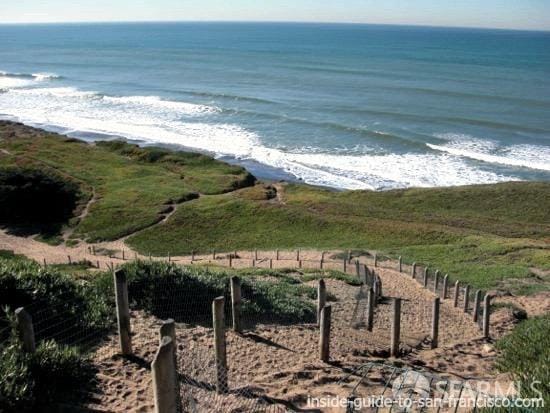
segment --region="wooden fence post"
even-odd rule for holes
[[[276,260],[279,260],[279,251],[277,248],[276,253]]]
[[[447,299],[448,295],[448,283],[449,277],[447,273],[444,277],[443,282],[443,293],[442,295],[443,299]]]
[[[323,267],[323,259],[321,259],[320,262],[320,268],[322,271]]]
[[[391,331],[391,346],[390,353],[392,357],[399,357],[400,333],[401,309],[401,298],[394,298],[393,307],[393,315]]]
[[[238,333],[242,332],[241,325],[241,282],[239,277],[235,276],[230,278],[231,301],[232,309],[232,316],[233,330]]]
[[[321,311],[320,330],[320,339],[319,343],[320,351],[320,357],[321,361],[326,362],[330,361],[330,340],[331,318],[331,306],[329,305],[324,307]]]
[[[483,325],[483,336],[486,340],[490,338],[490,304],[491,298],[489,294],[486,294],[484,300],[484,304]]]
[[[302,268],[302,260],[299,260],[298,263],[298,268]]]
[[[179,390],[177,391],[178,383],[174,352],[175,344],[170,336],[163,336],[159,347],[151,365],[153,382],[154,404],[154,409],[155,413],[178,413]]]
[[[272,269],[273,267],[273,259],[270,258],[269,261],[269,268]]]
[[[325,251],[322,251],[321,256],[321,261],[324,261],[325,255]]]
[[[465,313],[467,313],[469,308],[469,299],[470,287],[468,284],[465,286],[464,297],[464,307],[463,309]]]
[[[400,274],[402,271],[402,258],[403,257],[399,256],[398,267]]]
[[[162,338],[166,336],[170,337],[171,338],[174,345],[174,353],[178,352],[177,351],[176,331],[175,326],[175,321],[172,319],[166,319],[168,320],[163,320],[161,325],[159,329],[159,340],[162,344]]]
[[[125,251],[126,250],[122,249],[122,260],[125,260]]]
[[[434,277],[434,293],[437,294],[438,294],[439,283],[440,271],[438,270],[436,270]]]
[[[347,255],[347,260],[350,264],[351,262],[351,250],[348,250]]]
[[[454,306],[455,308],[458,307],[458,303],[459,295],[460,284],[458,280],[455,282],[454,293]]]
[[[212,251],[212,259],[215,260],[216,260],[216,251],[214,248]]]
[[[345,258],[343,261],[343,272],[346,273],[347,271],[347,261]]]
[[[122,354],[131,356],[132,352],[130,317],[128,296],[127,281],[124,270],[118,270],[114,272],[115,290],[117,316],[118,324],[119,342]]]
[[[429,269],[427,266],[424,270],[424,274],[423,283],[424,288],[427,288],[428,284]]]
[[[378,303],[378,297],[380,296],[379,291],[379,287],[378,278],[375,276],[373,280],[373,288],[374,298],[373,303],[374,307],[376,307]]]
[[[363,264],[364,277],[362,281],[364,285],[368,284],[369,270],[367,266],[368,265]]]
[[[368,304],[367,313],[367,329],[368,331],[372,331],[373,327],[374,311],[375,302],[374,291],[372,287],[371,286],[368,290],[368,301],[367,306]]]
[[[232,254],[229,254],[229,267],[232,268]]]
[[[374,255],[374,267],[376,268],[378,265],[378,258],[376,252]]]
[[[326,285],[324,280],[320,279],[318,283],[317,305],[317,325],[320,326],[321,320],[321,312],[324,307],[325,307],[326,303]]]
[[[68,264],[71,265],[72,263],[71,256],[70,255],[66,256],[68,257]]]
[[[432,325],[432,333],[431,348],[434,349],[438,347],[439,324],[440,308],[440,298],[436,297],[433,302]]]
[[[355,262],[356,271],[356,275],[359,279],[360,277],[360,264],[358,259],[356,259]]]
[[[15,310],[16,321],[16,325],[18,332],[19,338],[22,344],[23,350],[28,353],[32,353],[36,350],[34,330],[32,320],[32,318],[29,314],[23,307],[20,307]]]
[[[415,279],[416,273],[416,263],[415,261],[412,265],[411,274],[412,278]]]
[[[299,261],[300,259],[300,249],[297,249],[296,254],[296,260]]]
[[[254,254],[255,260],[258,260],[258,251],[259,250],[255,249]]]
[[[481,290],[477,290],[475,294],[474,306],[473,313],[473,321],[476,322],[478,321],[479,317],[480,306],[481,296]]]
[[[226,352],[224,310],[224,297],[222,296],[213,300],[212,306],[213,318],[214,339],[216,367],[216,378],[217,376],[216,390],[218,394],[228,393],[228,374]]]
[[[47,263],[45,258],[43,258],[43,266],[46,267],[47,267]]]

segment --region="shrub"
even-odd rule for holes
[[[65,178],[58,174],[41,169],[16,167],[5,167],[0,169],[0,216],[4,224],[55,224],[65,222],[71,218],[80,196],[79,186],[74,182]]]
[[[112,296],[104,296],[99,288],[88,282],[77,282],[69,276],[53,268],[43,268],[33,262],[26,260],[12,260],[0,259],[0,308],[7,308],[11,314],[18,307],[26,307],[36,323],[40,322],[50,324],[55,323],[55,330],[35,327],[36,339],[44,339],[49,338],[55,333],[57,340],[69,342],[75,339],[75,334],[88,334],[92,336],[110,326],[113,321]],[[0,314],[0,331],[8,325],[8,319]]]
[[[211,305],[214,298],[223,295],[228,303],[230,298],[229,278],[232,274],[225,272],[213,272],[205,268],[197,267],[182,267],[173,264],[143,261],[127,264],[123,267],[127,274],[129,299],[133,307],[145,310],[160,318],[173,318],[180,322],[197,323],[211,322]],[[315,289],[301,284],[294,279],[290,282],[284,278],[273,281],[260,281],[252,276],[248,277],[244,276],[242,280],[243,304],[242,308],[243,314],[255,321],[276,320],[282,322],[309,322],[314,320],[315,314],[314,307],[310,300],[316,297]],[[96,281],[103,291],[110,291],[112,283],[107,274]],[[229,304],[225,308],[229,312]]]
[[[92,378],[93,370],[87,360],[81,357],[75,349],[60,345],[52,341],[46,341],[41,343],[33,354],[25,354],[17,340],[9,340],[0,350],[0,399],[1,411],[9,412],[56,411],[56,402],[69,402],[78,390]]]

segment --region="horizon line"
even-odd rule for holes
[[[313,25],[317,24],[332,25],[360,25],[383,26],[410,27],[461,29],[490,30],[515,31],[528,32],[550,32],[550,28],[517,28],[499,27],[477,26],[462,26],[458,25],[454,26],[431,24],[399,23],[383,23],[367,22],[339,21],[322,21],[278,20],[225,20],[221,19],[219,20],[108,20],[88,21],[84,20],[80,21],[37,21],[19,22],[15,21],[9,22],[4,22],[0,21],[0,25],[9,25],[13,26],[20,25],[58,25],[115,24],[174,23],[242,23],[289,24],[309,24]]]

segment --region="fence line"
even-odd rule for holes
[[[76,303],[76,298],[74,303],[69,301],[57,304],[48,309],[40,308],[40,303],[36,302],[23,309],[19,308],[16,313],[18,321],[17,327],[26,351],[34,351],[36,341],[53,339],[72,344],[90,343],[90,348],[97,347],[98,339],[96,330],[80,328],[78,324],[79,314],[75,314],[70,306]],[[409,323],[408,314],[418,314],[418,309],[427,311],[420,318],[431,323],[431,348],[438,346],[439,324],[439,296],[445,301],[448,276],[444,278],[443,291],[440,290],[439,271],[434,272],[434,278],[430,277],[428,268],[424,270],[425,278],[421,281],[415,277],[420,269],[415,262],[409,275],[405,270],[401,256],[394,270],[423,283],[438,296],[432,303],[424,302],[409,303],[394,297],[390,336],[387,345],[393,357],[400,357],[400,340],[407,337],[405,323]],[[324,251],[320,260],[304,260],[301,251],[297,250],[295,259],[276,261],[295,262],[301,267],[308,262],[319,264],[320,268],[328,268],[331,264],[357,276],[362,283],[360,289],[367,303],[365,310],[367,331],[372,331],[374,322],[384,322],[375,306],[383,299],[382,281],[375,269],[358,260],[353,261],[351,252],[343,259],[326,260]],[[212,327],[214,334],[216,381],[216,393],[223,396],[234,390],[231,383],[227,364],[225,322],[225,297],[218,297],[213,304]],[[112,264],[116,309],[119,349],[112,349],[112,354],[120,353],[127,356],[133,354],[130,303],[132,297],[128,297],[128,288],[124,271],[118,269]],[[319,359],[326,362],[330,360],[331,338],[338,329],[331,320],[332,306],[327,304],[327,292],[324,280],[320,280],[318,285],[317,316],[319,335]],[[167,353],[175,357],[176,349],[174,337],[167,340],[162,339],[153,362],[158,368],[153,368],[153,383],[172,383]],[[240,280],[234,276],[226,287],[231,293],[231,310],[234,332],[243,333],[241,307],[242,299],[253,300],[253,297],[243,296]],[[486,295],[481,305],[482,291],[476,291],[473,312],[473,322],[482,319],[483,337],[489,338],[490,296]],[[456,300],[462,295],[464,311],[469,311],[470,287],[466,284],[463,289],[457,288]],[[273,258],[258,258],[258,250],[251,252],[252,264],[267,263],[273,268]],[[155,403],[162,404],[161,398],[172,397],[168,391],[155,391]],[[385,268],[388,260],[376,255],[373,260],[377,268]],[[165,308],[177,317],[176,307],[182,304],[170,302],[175,308]],[[211,257],[217,261],[223,261],[219,254],[214,251]],[[230,253],[229,262],[244,258],[232,258]],[[276,251],[276,257],[281,258],[281,251]],[[69,257],[68,261],[74,265],[74,261]],[[171,411],[163,408],[157,411]],[[251,399],[259,399],[250,394]],[[237,397],[244,397],[242,392]],[[427,310],[431,304],[433,309]],[[108,331],[113,331],[111,326]]]

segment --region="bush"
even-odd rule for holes
[[[63,223],[70,219],[81,195],[79,187],[75,182],[68,180],[56,173],[34,168],[6,167],[0,169],[0,215],[2,223],[19,225],[36,224],[45,225]]]
[[[25,354],[17,340],[9,340],[0,350],[0,400],[1,412],[12,412],[56,411],[55,404],[59,402],[68,402],[74,397],[76,392],[93,377],[93,370],[87,360],[81,357],[75,349],[60,345],[52,341],[46,341],[41,343],[33,354]]]
[[[10,314],[18,307],[25,307],[33,317],[34,323],[41,322],[56,325],[56,330],[35,328],[35,332],[38,340],[50,338],[54,333],[59,341],[69,343],[76,338],[74,334],[79,334],[81,339],[84,333],[93,336],[109,327],[113,321],[113,296],[104,296],[99,288],[88,282],[77,282],[69,276],[57,270],[50,268],[43,268],[33,262],[26,260],[8,260],[0,258],[0,308],[7,308]],[[8,319],[0,314],[0,331],[8,325]]]
[[[224,296],[229,304],[230,296],[229,280],[232,274],[225,272],[212,272],[205,268],[195,267],[182,267],[173,264],[143,261],[127,264],[123,267],[127,274],[129,299],[134,308],[142,309],[160,318],[173,318],[180,322],[197,323],[211,323],[211,307],[213,299],[219,296]],[[273,281],[259,281],[254,278],[245,276],[242,280],[243,304],[242,313],[254,321],[275,320],[282,322],[310,322],[315,320],[315,310],[311,301],[316,295],[315,289],[297,283],[293,278],[291,283],[284,278]],[[112,282],[108,275],[96,280],[106,294],[110,294]],[[226,310],[229,316],[229,305],[226,305]]]

